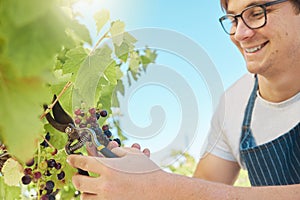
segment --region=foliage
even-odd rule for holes
[[[95,14],[95,23],[97,27],[99,39],[96,44],[92,44],[89,31],[86,27],[78,22],[79,14],[72,11],[71,6],[77,0],[51,0],[47,1],[31,0],[22,1],[12,0],[0,0],[0,123],[0,144],[1,148],[0,157],[1,167],[6,160],[2,159],[8,152],[12,159],[21,164],[21,168],[14,168],[17,172],[22,173],[26,162],[33,158],[35,165],[30,167],[33,171],[44,171],[42,163],[48,161],[51,156],[58,160],[62,165],[66,174],[65,179],[60,182],[54,178],[58,172],[53,172],[52,176],[46,177],[44,181],[55,180],[56,188],[60,191],[59,196],[63,199],[70,199],[74,197],[75,188],[70,184],[70,177],[76,171],[68,168],[65,162],[66,154],[63,149],[67,139],[66,135],[55,130],[43,119],[38,118],[44,112],[42,106],[45,102],[49,105],[54,94],[60,94],[63,90],[63,95],[59,96],[61,104],[72,115],[75,106],[83,102],[92,107],[104,108],[110,111],[111,106],[119,106],[115,97],[117,92],[123,93],[124,87],[121,79],[125,75],[130,76],[136,80],[142,70],[146,70],[147,65],[155,60],[156,53],[148,49],[138,51],[134,49],[136,39],[125,31],[125,23],[118,20],[114,21],[110,20],[108,11],[100,11]],[[18,165],[11,164],[2,171],[4,176],[0,176],[0,199],[6,198],[14,199],[21,195],[22,189],[28,191],[32,189],[36,190],[36,198],[40,196],[38,189],[44,187],[42,181],[37,181],[27,186],[21,185],[19,179],[16,187],[7,185],[9,179],[16,179],[7,169]],[[39,146],[45,139],[46,132],[50,134],[47,148]],[[93,49],[86,48],[86,44],[94,45]],[[121,66],[127,66],[126,70],[121,70]],[[67,89],[66,83],[72,83]]]
[[[251,185],[249,180],[247,171],[245,170],[241,170],[239,175],[234,185],[235,186],[246,187],[250,187]]]
[[[174,152],[174,157],[178,157],[178,155],[182,155],[181,156],[174,164],[167,166],[167,170],[169,170],[173,173],[179,174],[187,176],[192,177],[194,172],[196,168],[197,162],[194,157],[193,157],[189,154],[186,152],[184,153],[180,152],[176,152],[175,154]],[[246,187],[250,187],[251,185],[249,180],[248,175],[246,170],[241,170],[237,179],[234,184],[234,186]]]
[[[173,164],[166,167],[173,173],[179,174],[191,177],[193,174],[196,168],[196,165],[197,163],[194,157],[192,157],[189,153],[185,152],[184,153],[180,152],[176,152],[175,154],[174,152],[174,157],[178,157],[179,154],[180,156],[178,160]]]

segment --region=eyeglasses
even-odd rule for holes
[[[238,23],[238,17],[240,17],[245,25],[250,29],[258,29],[266,25],[266,21],[267,23],[266,7],[284,2],[289,1],[287,0],[275,0],[277,1],[268,2],[263,4],[255,5],[250,6],[246,8],[239,14],[238,15],[228,14],[219,18],[219,22],[220,22],[225,32],[230,35],[234,35],[236,31]]]

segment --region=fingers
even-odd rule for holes
[[[111,151],[119,157],[122,157],[130,153],[141,153],[140,150],[139,150],[135,148],[124,147],[120,148],[122,147],[118,147],[111,150]]]
[[[72,177],[72,181],[76,189],[82,192],[90,194],[97,194],[98,191],[99,193],[99,179],[94,177],[79,175],[75,175]]]
[[[141,146],[137,143],[134,143],[134,145],[133,143],[131,147],[133,148],[136,148],[140,150],[141,148]]]
[[[117,147],[119,147],[119,144],[115,141],[110,141],[107,146],[107,148],[111,150]]]
[[[95,195],[96,194],[82,193],[81,196],[81,198],[79,199],[84,200],[99,200],[99,196]]]
[[[89,171],[95,173],[100,174],[101,170],[101,165],[102,165],[100,161],[95,157],[88,156],[76,155],[72,154],[74,155],[70,155],[67,157],[67,161],[72,167],[81,169],[87,171]]]
[[[150,150],[147,148],[143,150],[143,153],[148,157],[150,157]]]
[[[101,156],[98,152],[95,146],[91,143],[89,144],[87,144],[86,147],[87,152],[89,156],[93,156],[100,157]]]
[[[147,148],[145,148],[142,152],[148,157],[150,157],[150,150]],[[133,143],[131,147],[134,148],[141,150],[141,146],[137,143],[134,143],[134,145]]]

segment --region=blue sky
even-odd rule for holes
[[[239,52],[231,42],[228,36],[223,31],[217,19],[224,14],[221,8],[218,0],[187,0],[185,1],[159,0],[97,0],[99,5],[103,4],[103,7],[110,9],[112,19],[120,19],[126,23],[126,29],[128,30],[147,27],[158,27],[177,31],[191,38],[204,48],[215,64],[224,82],[224,86],[227,87],[235,81],[239,76],[245,72],[244,62]]]
[[[223,87],[226,89],[235,81],[246,72],[245,65],[241,55],[222,29],[217,19],[224,14],[221,8],[218,0],[188,0],[184,1],[164,0],[96,0],[93,9],[100,9],[104,8],[109,10],[111,15],[112,20],[120,19],[125,22],[127,31],[144,28],[155,27],[174,31],[189,38],[200,46],[208,55],[212,61],[222,81]],[[140,90],[135,91],[136,95],[125,101],[132,101],[128,106],[131,111],[130,116],[137,126],[146,126],[151,124],[151,108],[156,105],[163,106],[166,113],[166,120],[164,126],[165,131],[155,136],[150,139],[142,140],[135,138],[129,141],[140,142],[144,147],[148,147],[155,152],[159,152],[167,141],[174,139],[174,129],[178,129],[178,121],[182,121],[182,116],[177,115],[182,108],[176,104],[179,100],[168,91],[156,86],[149,87],[147,92]],[[198,157],[209,127],[210,120],[213,110],[209,92],[202,77],[197,77],[195,72],[187,62],[179,57],[169,52],[158,52],[157,65],[168,66],[172,66],[190,85],[195,94],[198,108],[200,112],[198,119],[199,125],[197,129],[197,136],[188,151],[194,156]],[[174,83],[177,88],[181,86]]]

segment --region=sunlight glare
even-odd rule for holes
[[[83,17],[87,17],[92,16],[98,11],[104,9],[109,10],[111,14],[119,12],[118,11],[118,4],[116,4],[116,1],[110,0],[79,0],[78,2],[74,4],[73,9],[76,12],[80,13]]]

